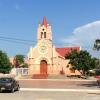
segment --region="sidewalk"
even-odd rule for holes
[[[20,91],[41,91],[45,92],[43,91],[52,92],[79,92],[92,93],[100,93],[100,89],[94,89],[96,90],[92,89],[52,89],[38,88],[21,88]]]
[[[96,81],[96,79],[16,79],[20,81],[21,80],[25,80],[25,81],[29,80],[33,80],[38,81],[38,80],[42,81],[40,80],[44,81],[42,80],[47,81]]]

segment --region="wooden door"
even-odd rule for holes
[[[40,74],[47,74],[47,62],[44,60],[42,60],[40,64]]]

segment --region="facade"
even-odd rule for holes
[[[61,72],[65,74],[69,73],[68,72],[68,68],[67,67],[69,60],[65,60],[64,56],[66,55],[64,54],[71,52],[71,50],[76,49],[74,50],[80,51],[80,47],[72,47],[60,48],[56,48],[54,44],[52,42],[52,31],[51,27],[47,21],[45,16],[43,19],[43,20],[42,24],[39,24],[37,34],[37,43],[35,47],[31,47],[29,51],[28,56],[29,71],[29,75],[35,75],[48,74],[46,75],[50,74],[48,75],[53,74],[60,74]]]

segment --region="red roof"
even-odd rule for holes
[[[64,57],[66,53],[67,54],[69,53],[73,50],[75,50],[80,51],[80,47],[67,47],[63,48],[56,48],[56,50],[60,55]]]
[[[46,28],[48,23],[47,21],[45,16],[44,16],[42,24],[42,26],[43,24]]]

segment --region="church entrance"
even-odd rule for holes
[[[47,61],[45,60],[41,60],[40,65],[40,73],[38,74],[33,74],[32,78],[37,79],[47,79],[48,78],[47,67]]]
[[[40,65],[40,74],[47,74],[47,61],[45,60],[41,60]]]

